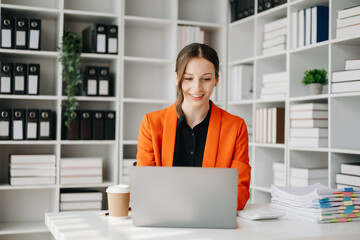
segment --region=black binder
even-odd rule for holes
[[[15,21],[15,25],[14,30],[15,28],[14,34],[14,38],[15,42],[14,47],[16,49],[27,49],[28,47],[28,19],[26,18],[16,18]]]
[[[13,79],[13,64],[11,63],[1,63],[0,80],[0,94],[11,94],[13,90],[13,85],[12,87]]]
[[[12,109],[8,108],[0,108],[0,140],[10,140],[11,138],[12,120]]]
[[[116,112],[114,111],[106,111],[105,120],[105,139],[110,140],[115,140],[115,136],[116,120]]]
[[[250,16],[250,2],[253,0],[243,0],[244,2],[244,8],[243,13],[245,19],[247,17]]]
[[[109,67],[99,67],[98,70],[98,95],[101,96],[109,96],[111,95],[110,91],[112,88],[111,84],[109,71]]]
[[[33,50],[40,50],[41,34],[41,20],[39,19],[29,19],[29,27],[28,25],[29,33],[29,40],[28,49]]]
[[[258,13],[259,13],[263,11],[264,11],[264,0],[258,0]]]
[[[237,0],[230,0],[230,4],[231,18],[231,22],[233,22],[237,20]]]
[[[15,63],[14,66],[14,70],[13,85],[12,83],[13,89],[13,94],[26,94],[26,87],[27,77],[27,64],[23,64]]]
[[[255,6],[254,8],[255,4],[255,0],[250,0],[249,5],[249,10],[248,8],[249,13],[249,17],[250,16],[254,15],[255,9],[254,10]]]
[[[108,35],[107,44],[107,53],[113,54],[117,54],[118,52],[118,26],[116,25],[108,25],[108,32],[107,37]]]
[[[273,0],[264,0],[264,10],[265,10],[269,9],[273,7]]]
[[[92,121],[93,115],[92,111],[84,110],[86,111],[80,111],[80,139],[83,140],[91,140],[92,138]]]
[[[103,140],[105,137],[105,133],[104,135],[105,129],[105,112],[103,111],[94,111],[93,116],[93,125],[92,129],[93,137],[94,140]]]
[[[27,110],[26,119],[26,139],[29,140],[36,140],[38,139],[39,131],[39,110],[37,109],[29,109]]]
[[[95,24],[91,26],[90,26],[82,31],[83,48],[83,52],[107,53],[107,25],[105,24]]]
[[[79,140],[80,123],[79,119],[79,111],[77,110],[70,114],[74,117],[74,120],[70,123],[70,127],[69,128],[64,125],[66,124],[63,124],[63,128],[64,138],[70,140]]]
[[[13,42],[14,30],[14,19],[10,17],[1,17],[1,48],[14,48]]]
[[[239,20],[244,18],[245,2],[244,0],[237,0],[237,19],[239,19]]]
[[[54,133],[53,124],[53,114],[52,110],[44,109],[40,110],[39,111],[39,135],[38,139],[41,140],[48,140],[53,139],[53,131]]]
[[[12,140],[24,140],[25,138],[25,127],[26,113],[25,109],[13,109],[12,126]]]
[[[28,64],[28,69],[27,88],[27,94],[32,95],[39,95],[40,76],[40,64]]]
[[[84,77],[84,81],[83,81],[85,93],[86,96],[95,96],[98,94],[97,73],[98,69],[96,68],[98,67],[88,66],[86,68],[85,66]]]

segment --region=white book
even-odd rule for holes
[[[261,90],[261,94],[273,94],[286,93],[287,87],[285,86],[282,86],[278,87],[263,87]]]
[[[360,4],[359,6],[355,6],[347,8],[340,10],[338,10],[338,19],[341,19],[350,17],[355,16],[360,14]]]
[[[16,169],[10,168],[10,176],[15,177],[19,177],[32,176],[37,177],[44,176],[48,177],[47,176],[51,177],[51,176],[55,177],[56,173],[56,172],[55,168],[51,169]]]
[[[273,171],[273,179],[285,180],[286,179],[286,175],[285,171]]]
[[[332,73],[332,80],[330,81],[335,82],[352,81],[360,80],[360,69],[356,69],[356,70],[343,71],[335,72]]]
[[[267,128],[268,124],[267,122],[268,118],[268,108],[263,108],[263,112],[262,125],[263,123],[262,127],[263,131],[262,143],[266,143],[267,142],[267,138],[268,130]]]
[[[325,185],[328,185],[328,178],[317,178],[313,179],[299,178],[295,178],[291,177],[290,180],[290,186],[293,187],[303,187],[318,183]]]
[[[264,55],[274,53],[278,53],[278,52],[286,50],[286,44],[280,44],[278,45],[277,45],[270,47],[262,49],[262,52]]]
[[[336,174],[336,183],[339,184],[344,184],[353,186],[360,187],[360,176],[349,175],[343,174]]]
[[[292,49],[294,49],[298,47],[298,37],[299,23],[298,19],[299,21],[298,11],[294,11],[296,12],[292,12],[292,36]]]
[[[287,72],[276,72],[272,73],[268,73],[263,75],[263,84],[276,83],[282,83],[286,84],[288,78],[287,77]]]
[[[27,185],[51,185],[55,184],[55,177],[10,177],[10,185],[14,186]]]
[[[285,44],[287,40],[286,39],[286,35],[281,35],[283,36],[278,36],[278,37],[267,40],[264,40],[262,46],[264,48],[266,48],[280,44]]]
[[[293,178],[304,178],[309,179],[324,178],[328,178],[328,169],[326,168],[291,168],[290,171],[290,176]]]
[[[360,81],[352,81],[350,82],[344,82],[336,83],[332,83],[332,93],[352,92],[355,92],[360,91]]]
[[[61,168],[60,171],[60,176],[85,176],[98,175],[102,175],[102,167],[95,167],[87,168],[84,167],[80,168]]]
[[[260,110],[258,107],[256,110],[256,121],[255,134],[256,132],[255,137],[255,142],[260,142]]]
[[[269,32],[265,32],[264,35],[264,40],[268,40],[274,38],[284,35],[288,34],[287,33],[287,27],[282,27],[284,28],[280,28],[276,30]]]
[[[60,184],[91,184],[102,183],[103,179],[102,176],[85,176],[77,177],[61,176],[60,179]]]
[[[299,10],[298,14],[299,18],[299,22],[298,39],[298,45],[299,47],[303,47],[305,44],[305,9],[301,9],[303,10]]]
[[[9,166],[13,169],[54,169],[55,171],[55,164],[51,163],[47,163],[33,164],[29,164],[23,163],[25,164],[17,163],[10,163]]]
[[[327,148],[328,144],[328,138],[307,137],[306,137],[290,137],[290,146],[297,147],[306,147],[323,148]]]
[[[340,171],[342,174],[346,174],[360,176],[360,162],[356,162],[358,163],[344,163],[340,164]]]
[[[260,97],[260,99],[265,100],[281,100],[285,98],[286,97],[286,93],[280,93],[278,94],[262,94]]]
[[[327,138],[328,136],[328,128],[290,128],[290,137],[306,137]]]
[[[60,202],[60,211],[68,211],[85,210],[101,210],[102,206],[102,202],[100,201],[85,201],[83,202]]]
[[[290,121],[291,125],[290,123],[291,128],[319,128],[323,127],[327,128],[328,126],[328,120],[326,119],[293,119],[291,120]]]
[[[285,172],[286,170],[285,164],[283,163],[275,162],[274,161],[272,165],[273,167],[273,171],[281,171]]]
[[[291,111],[300,110],[328,110],[328,104],[326,103],[306,103],[304,104],[299,104],[291,105],[290,108]]]
[[[326,110],[306,110],[302,111],[290,111],[290,119],[328,119],[328,111]]]
[[[336,38],[341,38],[356,35],[360,34],[360,23],[359,23],[357,24],[356,24],[348,26],[336,28]]]
[[[264,122],[264,111],[263,109],[265,108],[260,108],[260,116],[259,120],[260,118],[259,122],[260,120],[259,133],[260,131],[259,136],[259,142],[262,143],[263,143],[264,130],[263,126],[264,126],[263,120]]]
[[[345,62],[345,70],[353,70],[360,69],[360,59],[346,59]]]
[[[264,32],[269,32],[280,28],[287,27],[287,18],[285,17],[286,18],[282,18],[268,23],[264,24]]]
[[[281,187],[286,187],[286,181],[285,180],[277,179],[273,179],[273,185]]]
[[[55,164],[56,159],[55,154],[10,154],[10,163],[23,163],[27,164],[32,163],[48,163]]]
[[[232,78],[231,83],[232,81],[231,88],[231,99],[235,101],[241,100],[244,99],[251,99],[252,97],[252,84],[253,66],[247,65],[239,65],[233,68],[234,71],[233,74],[236,78]]]
[[[287,89],[287,82],[285,79],[284,81],[274,82],[267,82],[266,84],[266,81],[263,85],[263,88],[269,88],[278,87],[282,87],[286,89]]]
[[[341,19],[337,19],[336,24],[336,28],[344,27],[354,25],[360,23],[360,15],[355,15],[357,16],[348,17],[350,18]]]
[[[95,158],[89,157],[87,158],[61,158],[60,162],[61,166],[61,168],[74,167],[102,167],[102,158]]]
[[[305,11],[305,45],[307,46],[311,44],[311,36],[312,38],[311,34],[312,30],[311,32],[311,24],[312,26],[311,21],[311,8],[307,8]]]
[[[272,112],[273,114],[272,108],[268,108],[267,113],[267,138],[266,142],[268,143],[272,143],[272,133],[273,135],[272,128],[272,119],[273,121]]]
[[[61,192],[60,195],[60,202],[74,202],[93,201],[102,201],[102,197],[103,197],[102,193],[99,191],[93,191],[76,189],[76,191],[80,191],[78,192]]]

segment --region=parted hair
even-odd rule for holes
[[[182,88],[183,77],[187,64],[190,59],[197,57],[204,58],[213,63],[215,70],[215,78],[217,79],[219,75],[219,60],[217,52],[209,46],[205,44],[196,43],[192,43],[184,47],[179,53],[177,57],[176,64],[175,72],[176,72],[178,78],[177,89],[178,96],[176,102],[176,108],[177,118],[184,114],[181,107],[184,99]]]

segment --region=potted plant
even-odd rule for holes
[[[308,70],[304,72],[304,76],[302,82],[305,86],[308,86],[309,92],[312,95],[321,94],[323,85],[327,85],[328,83],[327,75],[327,71],[323,69],[315,69],[311,70]]]
[[[80,55],[82,50],[81,41],[81,37],[76,33],[72,32],[69,30],[65,30],[62,39],[62,44],[60,47],[60,61],[62,65],[62,78],[64,89],[64,93],[67,97],[62,101],[63,113],[63,119],[66,127],[70,128],[70,123],[74,120],[75,116],[74,112],[76,109],[78,104],[77,100],[74,96],[78,91],[78,89],[82,82],[80,67]]]

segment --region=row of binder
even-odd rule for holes
[[[54,129],[53,125],[54,125],[55,114],[52,110],[46,109],[40,109],[4,108],[0,108],[0,140],[50,140],[55,138]]]
[[[1,17],[1,45],[0,43],[1,48],[8,48],[38,50],[40,50],[41,30],[41,20],[39,19],[19,17]]]
[[[258,13],[272,8],[278,6],[287,2],[287,0],[258,0]]]
[[[35,95],[39,95],[40,68],[40,64],[28,63],[30,64],[20,63],[10,63],[6,62],[6,63],[2,62],[0,65],[1,68],[0,73],[0,94],[19,94],[26,95],[24,94]]]
[[[98,53],[102,53],[117,54],[118,52],[118,25],[112,25],[97,23],[95,23],[82,31],[83,52]]]
[[[81,88],[80,89],[79,95],[88,96],[112,96],[113,94],[112,90],[113,88],[113,83],[111,79],[110,78],[110,71],[109,67],[86,66],[84,70],[83,77],[83,83]]]
[[[63,135],[63,139],[72,140],[114,140],[115,138],[116,116],[116,112],[111,110],[107,111],[97,110],[77,110],[72,113],[72,115],[75,119],[71,123],[69,129],[63,123]]]

